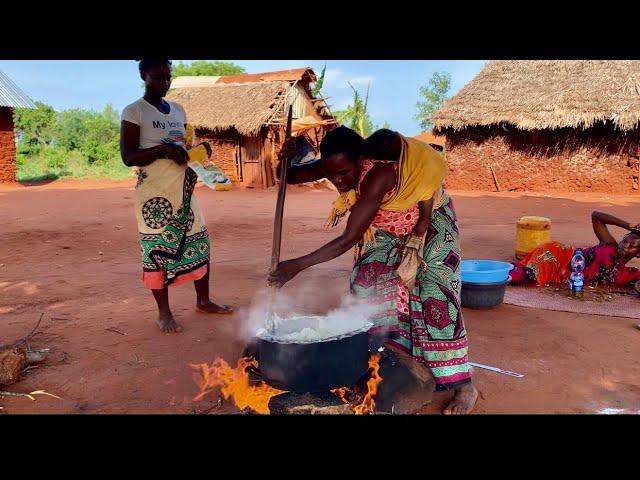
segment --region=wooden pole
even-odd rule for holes
[[[282,229],[284,206],[287,184],[287,176],[289,165],[289,158],[283,158],[280,163],[280,182],[277,197],[272,242],[271,271],[276,269],[280,260]],[[266,325],[269,332],[273,333],[275,326],[273,320],[273,305],[275,297],[275,288],[272,288],[269,294],[268,309],[266,321]],[[290,105],[288,111],[285,135],[285,142],[290,138],[292,125],[292,106]]]
[[[283,215],[287,184],[287,174],[289,166],[289,159],[285,158],[280,163],[280,181],[275,212],[272,247],[271,268],[272,270],[276,268],[280,260],[281,240]],[[285,137],[285,143],[291,135],[292,113],[292,107],[290,106],[288,112]]]
[[[496,175],[494,170],[492,166],[490,166],[490,168],[493,178],[496,188],[498,192],[501,192],[501,189]]]

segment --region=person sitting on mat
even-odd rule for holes
[[[631,260],[640,255],[640,224],[633,224],[603,212],[593,211],[592,220],[594,232],[600,244],[583,249],[585,260],[585,284],[591,286],[626,286],[640,280],[640,269],[625,266]],[[523,260],[513,263],[515,268],[511,271],[512,285],[554,285],[567,283],[571,272],[571,260],[576,248],[553,241],[542,244],[529,253]],[[612,236],[607,225],[613,225],[629,231],[619,242]]]

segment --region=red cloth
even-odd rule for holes
[[[511,273],[512,284],[520,284],[535,283],[539,285],[555,285],[567,282],[571,273],[570,263],[575,249],[557,242],[548,242],[538,247],[528,254],[522,261],[514,263],[514,268]],[[640,271],[636,268],[626,266],[624,259],[619,258],[617,251],[617,244],[601,244],[583,249],[585,260],[585,283],[591,286],[606,285],[625,286],[640,279]]]

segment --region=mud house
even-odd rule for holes
[[[27,108],[37,108],[24,92],[4,73],[0,70],[0,183],[12,182],[16,182],[16,150],[13,115],[13,109],[18,107]]]
[[[444,151],[446,144],[446,140],[443,136],[439,136],[435,135],[431,132],[426,131],[412,138],[414,138],[428,144],[433,148],[440,152]]]
[[[292,104],[293,132],[297,135],[305,135],[316,152],[325,133],[336,126],[337,122],[323,98],[315,98],[312,94],[312,87],[317,78],[311,68],[301,68],[283,71],[216,77],[178,77],[173,83],[167,98],[181,104],[186,110],[188,123],[194,126],[197,141],[208,140],[213,148],[213,161],[236,183],[249,187],[268,188],[276,183],[275,169],[278,153],[284,140],[288,107]]]
[[[588,191],[614,193],[638,193],[640,187],[638,150],[640,110],[640,61],[490,61],[472,81],[444,103],[434,116],[434,133],[446,137],[447,187],[457,189],[494,191],[495,183],[491,171],[492,167],[503,191]]]

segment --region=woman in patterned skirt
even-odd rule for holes
[[[351,278],[351,292],[357,296],[376,303],[380,307],[374,321],[377,330],[383,329],[389,336],[388,345],[409,355],[418,363],[427,367],[435,380],[437,390],[455,390],[455,395],[445,408],[444,413],[463,414],[471,411],[477,399],[477,391],[471,382],[467,353],[467,338],[460,305],[460,249],[456,217],[451,199],[442,188],[444,169],[444,158],[429,146],[386,129],[378,130],[365,141],[355,131],[341,126],[327,134],[321,145],[321,160],[289,168],[288,183],[301,183],[327,178],[342,192],[327,223],[333,227],[350,211],[348,222],[343,234],[309,255],[282,262],[268,277],[272,285],[281,286],[308,267],[336,258],[355,246],[356,256]],[[286,145],[280,158],[292,154]]]
[[[197,179],[195,172],[186,165],[189,159],[186,147],[186,117],[184,109],[178,104],[164,100],[171,81],[171,62],[167,60],[142,60],[139,64],[140,75],[145,84],[145,93],[143,97],[125,108],[122,113],[121,132],[121,153],[123,161],[127,166],[137,167],[138,181],[135,188],[135,209],[140,240],[143,271],[142,278],[144,286],[151,289],[159,309],[158,322],[161,330],[166,333],[180,332],[182,328],[175,320],[169,306],[168,287],[194,281],[196,293],[196,311],[204,313],[232,313],[232,309],[225,305],[218,305],[211,301],[209,295],[210,243],[207,229],[196,198],[193,194]],[[210,154],[210,146],[204,144]]]

